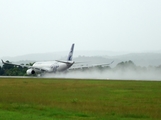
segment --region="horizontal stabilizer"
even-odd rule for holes
[[[73,61],[68,61],[56,60],[57,62],[69,64],[73,64],[75,62]]]

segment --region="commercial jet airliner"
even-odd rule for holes
[[[67,61],[66,59],[65,61],[63,60],[47,61],[41,62],[36,62],[31,66],[26,65],[22,65],[6,62],[5,63],[2,59],[2,63],[5,64],[19,66],[28,68],[27,72],[26,70],[27,75],[35,75],[33,74],[40,75],[38,74],[42,75],[44,73],[52,73],[61,72],[66,70],[70,68],[75,62],[72,60],[74,48],[74,44],[72,44],[70,51],[68,55]],[[100,64],[98,65],[95,66],[106,65],[110,65],[108,64]],[[80,68],[82,68],[81,66]]]

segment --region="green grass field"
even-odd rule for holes
[[[99,120],[108,120],[106,119],[113,120],[156,120],[161,119],[161,82],[144,81],[140,81],[106,80],[83,80],[77,79],[73,80],[67,79],[46,79],[36,78],[38,79],[30,78],[21,79],[19,78],[0,78],[0,120],[63,120],[78,119]]]

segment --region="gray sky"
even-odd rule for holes
[[[72,43],[76,43],[75,50],[97,50],[118,51],[122,51],[139,52],[153,50],[161,50],[161,0],[0,0],[0,45],[1,43],[0,52],[0,56],[14,56],[33,53],[40,53],[60,51],[68,51]]]

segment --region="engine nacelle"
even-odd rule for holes
[[[27,75],[31,75],[35,74],[35,71],[33,69],[29,69],[26,71]]]

